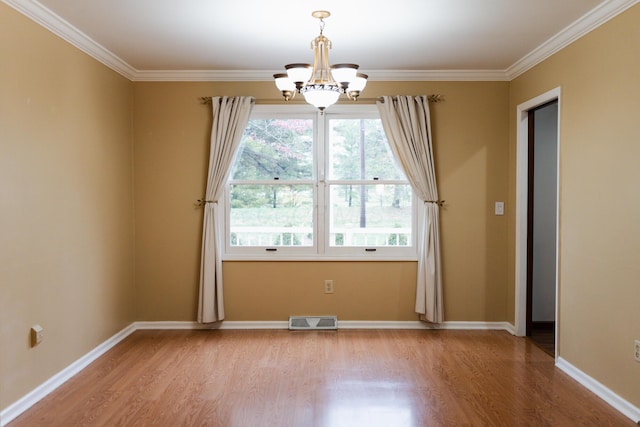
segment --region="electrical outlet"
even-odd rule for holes
[[[328,294],[330,293],[334,293],[333,282],[333,280],[325,280],[324,283],[324,293]]]
[[[31,346],[35,346],[41,343],[43,339],[43,328],[39,325],[35,325],[30,329],[31,335]]]
[[[640,340],[635,340],[635,347],[634,356],[636,360],[636,361],[640,362]]]

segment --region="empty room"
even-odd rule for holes
[[[640,7],[637,0],[438,1],[401,0],[384,4],[336,1],[162,1],[1,0],[0,17],[0,426],[357,426],[541,425],[630,426],[640,423],[640,150]]]

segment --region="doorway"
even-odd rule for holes
[[[516,335],[529,337],[538,341],[540,346],[555,357],[557,353],[557,347],[558,243],[558,225],[559,127],[560,88],[556,88],[518,106],[516,209],[516,288],[515,323]]]
[[[548,353],[555,356],[556,267],[557,213],[558,162],[558,100],[557,99],[528,110],[528,152],[527,237],[527,287],[526,336]]]

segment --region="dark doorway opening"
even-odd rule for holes
[[[528,111],[528,194],[527,235],[527,299],[526,336],[551,355],[555,356],[556,310],[557,246],[558,130],[558,101],[554,100]]]

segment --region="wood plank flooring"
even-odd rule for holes
[[[530,339],[543,350],[555,358],[555,322],[534,322],[528,337]]]
[[[632,422],[555,367],[553,358],[526,339],[514,337],[503,331],[345,330],[329,332],[312,331],[258,330],[248,331],[215,330],[211,331],[137,331],[11,423],[9,427],[38,426],[252,426],[334,427],[495,426],[635,426]]]

